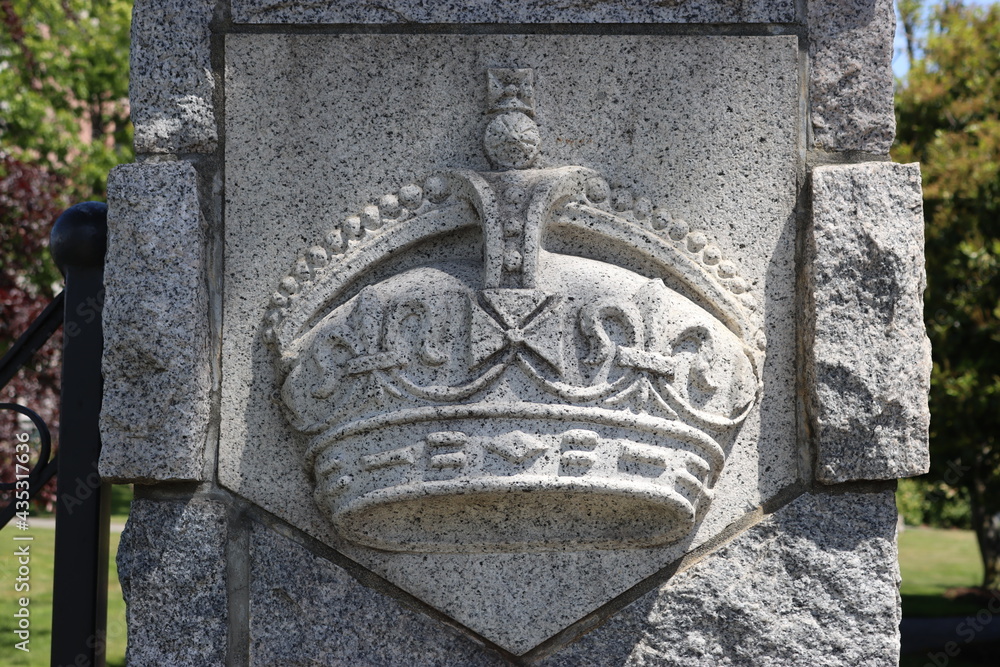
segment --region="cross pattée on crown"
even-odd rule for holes
[[[486,284],[487,288],[521,289],[534,287],[541,220],[532,219],[531,203],[536,186],[546,179],[546,171],[532,169],[539,155],[540,136],[535,120],[533,73],[531,69],[506,69],[494,68],[487,71],[487,115],[492,117],[485,130],[483,141],[486,154],[498,171],[478,173],[484,187],[479,195],[485,196],[482,221],[486,238]]]

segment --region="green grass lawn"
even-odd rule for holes
[[[27,531],[20,531],[11,524],[0,531],[0,624],[0,661],[5,667],[48,666],[51,640],[51,618],[54,544],[55,529],[33,526]],[[126,641],[125,608],[113,555],[117,552],[120,534],[112,531],[109,548],[108,636],[107,659],[109,667],[124,667]],[[18,598],[28,596],[31,622],[30,652],[26,653],[14,648],[13,643],[17,640],[13,632],[15,626],[13,614],[18,608]],[[25,543],[30,544],[31,562],[30,591],[26,593],[14,591],[18,563],[13,554],[16,547]],[[114,487],[115,491],[112,498],[112,522],[122,523],[125,519],[131,492],[128,487]],[[30,535],[34,538],[31,542],[13,541],[14,536]]]
[[[978,551],[975,535],[972,531],[919,528],[908,528],[899,535],[899,554],[902,579],[901,590],[903,615],[911,617],[936,617],[973,615],[980,609],[981,604],[943,598],[947,589],[979,586],[982,582],[983,570]]]

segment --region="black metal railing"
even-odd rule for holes
[[[12,492],[13,500],[0,511],[0,527],[6,526],[14,517],[16,513],[28,511],[29,502],[56,473],[57,463],[49,458],[51,453],[51,438],[48,427],[39,415],[27,407],[11,403],[0,403],[0,410],[14,411],[28,417],[39,431],[40,451],[34,466],[26,467],[18,461],[17,456],[13,460],[15,481],[0,484],[0,491]],[[60,292],[10,348],[0,361],[0,388],[5,387],[17,373],[50,338],[63,322],[64,310],[64,293]]]
[[[101,375],[104,258],[107,238],[107,205],[89,201],[69,209],[58,218],[51,233],[50,251],[65,280],[65,287],[0,360],[0,388],[6,385],[62,324],[63,346],[58,454],[50,460],[51,448],[49,429],[41,418],[27,406],[5,403],[0,406],[27,416],[39,430],[40,448],[35,464],[18,477],[28,481],[28,497],[32,499],[53,476],[57,477],[56,520],[51,659],[51,665],[105,665],[110,487],[96,473],[100,450],[99,419],[103,383]],[[0,512],[0,528],[18,516],[25,500],[16,481],[0,488],[16,491],[10,504]]]

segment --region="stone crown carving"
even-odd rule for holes
[[[490,120],[483,143],[498,171],[440,173],[381,197],[302,254],[273,297],[263,336],[277,351],[283,405],[291,425],[308,439],[306,463],[315,480],[315,500],[345,538],[376,549],[419,552],[520,551],[657,546],[688,535],[705,511],[738,428],[759,399],[764,342],[750,285],[703,234],[624,190],[612,191],[601,174],[584,167],[535,168],[539,144],[531,70],[489,71]],[[481,262],[429,256],[423,264],[380,279],[379,267],[426,242],[478,228],[483,249]],[[545,248],[616,248],[650,268],[645,274],[611,263]]]

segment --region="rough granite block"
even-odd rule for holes
[[[131,667],[149,666],[196,667],[225,664],[227,640],[226,551],[227,539],[226,508],[222,503],[206,499],[193,499],[185,502],[138,499],[132,503],[129,519],[121,538],[117,560],[119,577],[127,607],[128,643],[126,662]]]
[[[895,28],[895,16],[892,0],[818,0],[809,4],[810,107],[814,147],[832,151],[855,150],[887,155],[895,134],[895,120],[893,102],[893,76],[891,66]]]
[[[362,585],[344,570],[262,525],[256,524],[252,528],[250,554],[250,664],[255,666],[318,665],[357,665],[394,667],[400,665],[461,665],[469,667],[500,666],[508,663],[455,629],[403,606],[397,601]]]
[[[213,98],[215,83],[210,60],[210,36],[209,24],[216,4],[215,0],[136,0],[133,11],[131,34],[130,73],[130,99],[136,153],[207,153],[216,149],[217,133]]]
[[[293,0],[289,2],[274,0],[232,0],[233,22],[244,23],[339,24],[432,23],[735,23],[793,22],[795,18],[795,3],[790,0],[758,0],[751,2],[736,0],[700,0],[680,3],[649,0],[630,2],[623,0],[571,0],[560,2],[549,0],[477,0],[470,2],[428,2],[424,0],[390,0],[383,2],[371,2],[367,0]]]
[[[815,667],[869,666],[882,667],[899,663],[899,612],[897,551],[895,542],[896,510],[892,491],[869,494],[803,495],[710,556],[620,612],[604,625],[562,651],[537,664],[547,667],[652,666],[721,667],[752,665],[759,667],[787,667],[794,664]]]
[[[930,345],[924,328],[922,295],[926,284],[920,171],[917,164],[870,163],[861,165],[822,167],[813,172],[813,229],[806,248],[812,307],[806,327],[809,406],[816,452],[816,477],[826,483],[906,477],[926,473],[929,465],[928,434],[929,422],[928,397],[931,368]]]
[[[204,474],[204,454],[209,415],[210,372],[208,294],[205,274],[206,248],[204,222],[199,208],[195,170],[189,163],[170,163],[121,165],[109,174],[109,236],[105,275],[106,300],[104,311],[104,397],[101,418],[103,446],[99,472],[114,482],[140,482],[152,480],[201,480]]]

